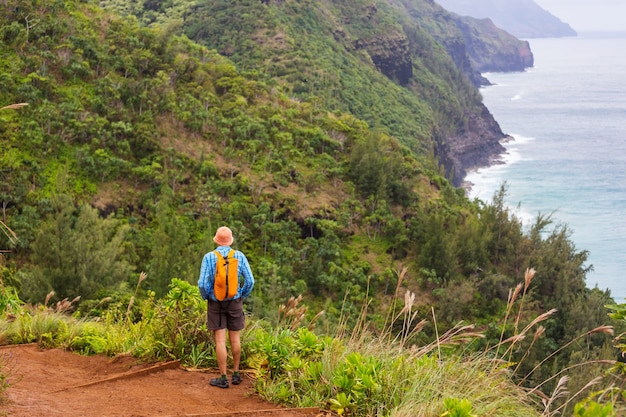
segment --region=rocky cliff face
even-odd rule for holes
[[[374,37],[367,39],[360,39],[354,42],[355,49],[363,49],[367,51],[377,69],[389,78],[401,85],[407,85],[413,74],[413,64],[409,48],[409,42],[406,36],[400,33],[394,33],[385,35],[379,34]]]
[[[482,76],[480,72],[472,61],[468,50],[467,41],[460,37],[452,37],[439,40],[446,49],[447,52],[450,56],[458,69],[467,76],[474,86],[478,87],[490,84],[489,80]],[[491,56],[484,58],[489,60]]]
[[[477,86],[488,85],[489,81],[480,74],[483,72],[496,71],[500,72],[521,71],[534,65],[534,58],[528,41],[523,41],[497,27],[488,19],[478,19],[450,14],[450,19],[462,34],[462,40],[455,36],[443,38],[439,35],[439,40],[444,46],[458,68]],[[468,170],[492,164],[506,150],[501,142],[508,137],[486,107],[482,105],[481,111],[466,115],[467,123],[454,134],[441,138],[437,138],[437,153],[454,185],[461,186]]]
[[[495,26],[490,19],[477,19],[453,15],[453,19],[463,35],[467,52],[473,68],[480,72],[498,72],[521,71],[534,65],[534,58],[528,42],[520,40]]]
[[[469,17],[463,17],[450,13],[448,19],[458,32],[458,35],[452,35],[447,32],[437,32],[432,35],[445,47],[458,69],[466,75],[475,86],[490,85],[489,81],[480,74],[486,72],[498,72],[521,71],[534,65],[534,58],[528,41],[520,40],[496,26],[488,19],[481,20]]]
[[[475,86],[488,85],[489,81],[481,75],[481,71],[519,71],[532,65],[532,54],[527,42],[521,41],[487,21],[481,21],[471,18],[461,18],[447,11],[432,0],[388,0],[396,7],[403,9],[405,14],[416,20],[435,40],[443,46],[459,71]],[[455,186],[461,186],[467,171],[473,168],[489,165],[506,150],[500,142],[507,137],[483,103],[465,109],[466,112],[453,131],[439,132],[434,134],[435,151],[440,161],[446,169],[448,176]],[[421,52],[418,46],[414,48],[418,56]]]
[[[479,167],[489,166],[506,150],[500,141],[508,137],[502,131],[499,125],[487,108],[483,106],[481,113],[468,115],[469,120],[466,127],[455,134],[438,142],[436,151],[440,160],[448,170],[448,175],[455,186],[461,186],[468,170]]]

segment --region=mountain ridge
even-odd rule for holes
[[[468,16],[479,19],[489,18],[497,26],[519,38],[537,38],[577,36],[577,32],[568,24],[544,9],[533,0],[437,0],[437,2],[448,10],[462,16]]]
[[[504,151],[500,141],[506,137],[465,78],[475,86],[488,84],[477,67],[478,60],[496,62],[491,68],[507,70],[524,70],[532,61],[522,57],[532,55],[527,44],[512,38],[505,39],[496,28],[485,29],[475,27],[462,33],[464,26],[453,20],[451,15],[434,2],[420,0],[394,1],[380,3],[331,1],[319,2],[300,2],[296,5],[289,1],[245,2],[235,6],[227,2],[191,3],[180,26],[182,32],[195,41],[230,57],[239,66],[261,69],[280,83],[293,83],[293,93],[303,100],[314,94],[330,107],[349,112],[375,126],[382,128],[419,154],[434,150],[445,166],[449,177],[455,185],[460,186],[467,170],[485,163]],[[172,8],[136,12],[140,21],[163,24],[164,16],[172,14]],[[363,71],[368,67],[374,68],[390,80],[389,88],[401,90],[391,96],[388,91],[379,91],[382,84]],[[367,90],[381,98],[381,106],[374,103],[365,106]],[[444,45],[453,62],[436,52],[438,42]],[[445,104],[433,95],[457,95]],[[481,36],[490,37],[492,46],[487,47],[477,39]],[[456,66],[437,73],[434,68],[450,67],[451,62]],[[471,119],[485,119],[482,123],[467,123]],[[467,48],[467,39],[473,39],[472,48]],[[343,70],[341,77],[329,74]],[[445,86],[449,91],[433,91]],[[500,55],[502,50],[508,50],[507,55]],[[424,74],[415,76],[414,70]]]

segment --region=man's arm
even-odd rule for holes
[[[241,256],[239,260],[240,265],[241,269],[241,274],[244,278],[243,283],[241,290],[241,296],[246,299],[251,293],[254,286],[255,280],[248,261],[245,255],[240,252]]]
[[[202,298],[206,300],[212,292],[213,282],[215,273],[211,263],[209,259],[211,254],[206,254],[203,258],[200,271],[198,282],[198,287]]]

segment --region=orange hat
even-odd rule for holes
[[[214,237],[214,242],[221,246],[230,246],[233,242],[234,238],[232,232],[230,228],[223,226],[218,228]]]

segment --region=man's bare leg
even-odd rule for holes
[[[233,372],[239,372],[240,360],[241,354],[240,331],[229,331],[228,332],[231,350],[232,355],[233,359]]]
[[[221,375],[226,375],[227,371],[227,359],[226,336],[226,329],[220,329],[214,331],[215,342],[216,346],[216,357],[218,365],[219,370]]]

